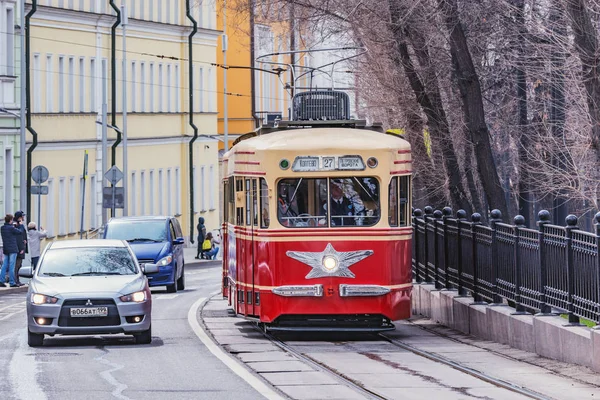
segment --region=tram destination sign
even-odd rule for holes
[[[336,170],[357,171],[361,171],[366,168],[361,156],[357,155],[347,155],[345,156],[297,156],[292,165],[292,171],[297,172],[331,171]]]

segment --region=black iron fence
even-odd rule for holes
[[[432,283],[439,289],[455,289],[462,295],[470,294],[476,302],[502,303],[505,299],[516,307],[516,311],[549,314],[553,312],[567,313],[570,323],[578,323],[580,317],[600,323],[600,212],[595,215],[595,234],[579,230],[577,216],[569,215],[566,219],[566,226],[552,225],[549,211],[541,211],[538,215],[538,229],[525,228],[523,216],[515,216],[513,225],[502,223],[500,210],[491,211],[490,227],[481,223],[481,214],[475,213],[468,222],[466,212],[460,209],[453,218],[450,207],[435,211],[430,207],[425,207],[424,213],[418,209],[413,212],[412,224],[414,229],[413,246],[413,273],[417,283]]]

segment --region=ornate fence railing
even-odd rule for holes
[[[547,314],[554,312],[566,313],[570,323],[578,323],[580,317],[600,323],[600,212],[595,215],[595,234],[579,230],[577,216],[569,215],[566,219],[566,226],[551,225],[549,211],[541,211],[538,215],[537,229],[525,228],[523,216],[515,216],[513,225],[502,223],[500,210],[491,211],[490,226],[483,225],[479,213],[472,214],[470,222],[464,210],[459,210],[454,218],[448,206],[442,212],[425,206],[424,213],[418,209],[413,211],[412,224],[414,230],[413,247],[413,273],[417,283],[433,283],[437,289],[458,290],[460,295],[470,294],[476,302],[502,303],[505,299],[515,307],[517,312],[529,312]]]

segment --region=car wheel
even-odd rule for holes
[[[136,344],[150,344],[152,340],[152,336],[151,327],[147,330],[136,334],[135,339]]]
[[[173,293],[177,292],[177,271],[176,267],[174,273],[173,278],[173,282],[175,282],[171,285],[167,285],[167,292],[169,293]]]
[[[44,334],[39,334],[33,333],[28,330],[28,345],[31,347],[38,347],[43,346]]]
[[[182,267],[182,271],[181,276],[177,281],[177,289],[180,290],[184,290],[185,288],[185,270],[183,265]]]

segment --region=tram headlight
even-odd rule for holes
[[[338,259],[332,256],[324,256],[322,260],[322,264],[325,269],[330,272],[332,272],[337,269],[338,265]]]

